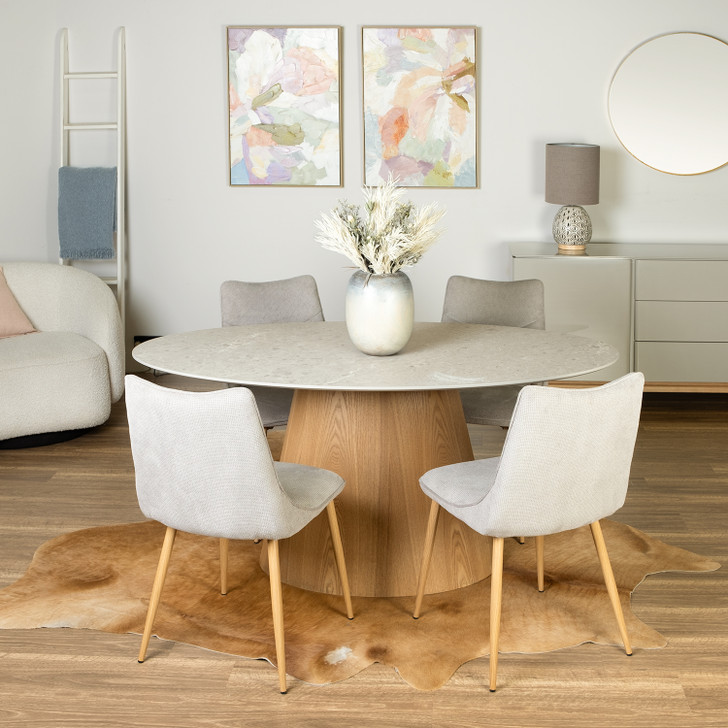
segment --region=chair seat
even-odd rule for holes
[[[281,486],[295,507],[304,511],[321,511],[331,499],[336,497],[344,487],[345,481],[336,473],[318,468],[294,463],[282,462],[274,462],[274,467]],[[305,515],[306,519],[310,520],[310,515]]]
[[[420,486],[425,494],[445,507],[460,508],[465,508],[476,505],[482,501],[491,490],[497,474],[500,461],[500,457],[485,459],[480,459],[453,464],[432,469],[420,478]]]

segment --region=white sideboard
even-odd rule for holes
[[[547,329],[567,331],[608,342],[620,351],[620,361],[599,373],[599,380],[609,380],[631,371],[643,371],[651,391],[728,391],[728,244],[647,244],[589,243],[585,255],[560,255],[554,243],[511,243],[513,279],[540,278],[545,284]],[[580,379],[596,379],[593,374]]]

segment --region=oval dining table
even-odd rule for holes
[[[363,354],[350,341],[343,321],[265,324],[218,328],[168,335],[144,342],[131,351],[137,362],[156,370],[200,379],[231,384],[295,389],[280,459],[334,470],[347,481],[336,502],[353,596],[407,596],[415,593],[430,504],[419,486],[419,478],[430,468],[473,459],[473,452],[459,394],[460,389],[529,383],[563,379],[596,371],[617,361],[618,351],[608,344],[578,336],[533,329],[450,323],[417,323],[406,347],[396,355],[381,357]],[[426,593],[450,591],[476,582],[490,575],[490,541],[442,510]],[[337,570],[325,517],[319,516],[303,531],[279,544],[283,582],[312,591],[340,593]]]

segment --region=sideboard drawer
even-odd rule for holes
[[[635,371],[642,371],[649,382],[679,382],[683,381],[702,382],[728,382],[728,343],[684,343],[662,342],[636,342],[635,347]]]
[[[728,341],[728,302],[668,301],[635,301],[635,337],[636,341],[721,342]]]
[[[728,301],[728,261],[676,260],[636,260],[635,299],[640,300],[697,301]]]
[[[728,244],[643,244],[590,242],[586,256],[559,255],[551,243],[510,243],[514,278],[539,278],[545,283],[546,327],[593,337],[612,344],[620,350],[620,365],[632,371],[643,371],[651,391],[675,391],[728,392]],[[599,372],[598,380],[619,376],[614,366]]]

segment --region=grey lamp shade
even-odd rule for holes
[[[599,204],[600,148],[598,145],[569,143],[550,143],[546,145],[545,160],[545,202],[562,205],[586,205]]]

